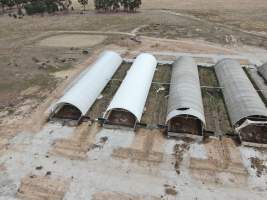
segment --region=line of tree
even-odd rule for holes
[[[2,8],[2,12],[5,12],[6,9],[11,9],[16,6],[19,16],[22,12],[22,9],[25,9],[26,13],[30,15],[41,13],[41,14],[46,12],[49,13],[60,11],[68,10],[71,5],[72,5],[72,1],[70,0],[0,0],[0,5]],[[137,9],[140,8],[141,4],[142,4],[141,0],[94,0],[95,5],[95,9],[99,12],[116,12],[120,11],[131,12],[136,12]],[[88,0],[78,0],[78,1],[83,7],[85,11],[86,4],[87,5],[88,4]]]
[[[43,13],[47,12],[48,13],[52,13],[58,11],[69,10],[67,9],[71,6],[72,2],[71,0],[0,0],[0,5],[2,8],[2,12],[5,12],[6,9],[12,9],[15,5],[18,10],[18,14],[19,14],[23,11],[20,11],[24,8],[27,14],[31,15],[34,14],[39,13]]]
[[[121,10],[122,10],[126,12],[136,12],[137,9],[140,8],[141,4],[142,4],[141,0],[94,0],[95,5],[95,9],[100,12],[117,12]]]

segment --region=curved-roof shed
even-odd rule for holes
[[[86,114],[97,98],[105,87],[112,77],[121,64],[122,63],[122,59],[118,53],[111,51],[104,51],[100,56],[95,63],[89,66],[89,70],[85,71],[85,73],[77,80],[75,82],[69,90],[65,94],[52,108],[51,114],[58,111],[65,105],[70,105],[76,108],[80,111],[82,116]]]
[[[258,72],[262,75],[265,80],[267,81],[267,63],[264,64],[258,68]]]
[[[257,119],[262,118],[267,118],[267,110],[263,102],[252,84],[239,63],[232,59],[223,59],[216,64],[215,69],[220,86],[224,88],[222,89],[225,101],[231,122],[233,126],[237,126],[241,123],[248,118],[253,118]]]
[[[168,109],[166,121],[167,123],[171,119],[177,116],[186,115],[192,116],[198,118],[202,123],[205,127],[205,119],[202,98],[200,84],[198,70],[198,68],[193,58],[183,56],[176,60],[173,65],[172,70],[171,82],[169,96],[168,105]]]
[[[152,55],[147,53],[141,53],[136,59],[131,67],[122,83],[111,102],[106,111],[104,115],[105,118],[108,112],[114,109],[122,109],[128,111],[134,115],[139,122],[140,122],[143,112],[143,111],[152,81],[157,64],[156,58]]]

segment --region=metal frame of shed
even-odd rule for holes
[[[168,109],[167,114],[166,123],[168,127],[168,136],[188,136],[192,137],[197,136],[203,136],[203,129],[205,126],[205,119],[199,78],[198,69],[197,65],[192,57],[182,56],[175,61],[172,66],[172,72],[170,88],[168,103]]]
[[[135,60],[119,88],[112,100],[106,111],[104,115],[105,120],[104,127],[109,128],[111,125],[113,129],[117,127],[119,128],[126,127],[131,129],[135,129],[137,124],[141,119],[148,94],[151,86],[155,70],[156,70],[157,62],[156,58],[152,55],[147,53],[141,53]]]
[[[267,143],[267,110],[262,100],[239,63],[232,59],[224,59],[216,63],[215,70],[218,80],[223,92],[224,98],[227,108],[231,122],[241,139],[241,141],[253,143]]]
[[[94,103],[114,74],[122,63],[122,59],[118,53],[111,51],[104,51],[100,56],[95,63],[89,66],[72,84],[63,97],[58,100],[55,105],[52,106],[50,113],[50,119],[55,118],[63,119],[74,120],[79,122],[86,114],[91,107]]]

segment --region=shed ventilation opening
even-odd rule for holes
[[[189,110],[191,108],[179,108],[176,110],[182,111]]]

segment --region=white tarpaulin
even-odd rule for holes
[[[143,112],[146,101],[152,81],[157,64],[157,62],[154,56],[146,53],[141,53],[136,59],[127,74],[121,85],[115,95],[106,112],[104,118],[108,112],[113,109],[124,109],[130,112],[135,115],[136,119],[140,122]]]
[[[77,80],[75,82],[72,86],[56,104],[52,108],[51,112],[57,112],[60,108],[66,104],[70,104],[79,109],[82,115],[85,115],[96,100],[121,64],[122,63],[122,59],[119,54],[111,51],[107,51],[102,53],[95,63],[89,66],[89,70],[88,70]]]

